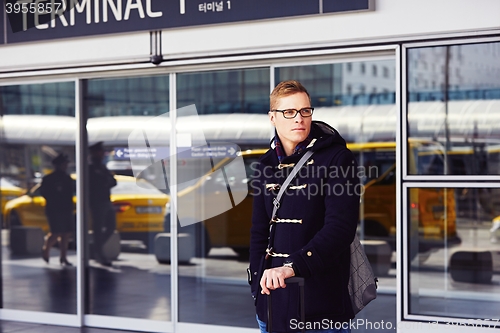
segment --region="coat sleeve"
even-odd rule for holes
[[[330,165],[338,168],[339,172],[337,177],[329,177],[323,187],[323,193],[325,208],[324,221],[324,225],[308,243],[300,250],[290,255],[290,259],[293,261],[299,275],[305,277],[324,272],[328,267],[332,267],[334,263],[342,252],[348,250],[350,245],[354,238],[359,218],[359,208],[361,185],[357,176],[357,164],[353,155],[349,150],[346,149],[337,155],[334,163]]]
[[[265,193],[265,185],[263,181],[262,168],[260,164],[251,183],[251,192],[253,196],[253,206],[250,249],[250,264],[249,271],[251,282],[251,292],[255,299],[258,292],[260,278],[262,274],[262,262],[268,244],[269,226],[270,217],[266,210],[264,201]]]

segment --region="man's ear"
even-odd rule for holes
[[[275,112],[273,112],[269,111],[268,113],[269,119],[272,125],[274,126],[275,124]]]

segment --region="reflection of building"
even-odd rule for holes
[[[498,79],[500,75],[500,46],[494,43],[474,48],[457,45],[449,47],[449,90],[471,90],[500,89]],[[411,53],[409,57],[409,61],[412,66],[413,70],[408,78],[409,90],[413,92],[428,91],[442,91],[444,88],[446,65],[446,47],[439,47],[431,49],[418,49]]]
[[[344,94],[351,95],[362,94],[360,95],[371,94],[393,94],[394,90],[395,70],[389,63],[381,62],[356,62],[354,63],[348,63],[343,66],[343,78],[342,87]]]
[[[74,116],[74,92],[70,84],[58,82],[46,85],[19,85],[2,87],[3,114],[42,114],[68,116]]]
[[[262,5],[238,11],[239,1],[201,2],[192,8],[188,1],[145,1],[80,1],[73,11],[44,25],[14,33],[9,30],[0,34],[0,176],[16,180],[25,188],[33,177],[50,171],[50,152],[63,150],[71,156],[77,176],[76,214],[79,233],[77,252],[86,247],[88,226],[86,169],[87,145],[104,140],[110,167],[123,171],[128,161],[114,159],[116,148],[127,147],[129,134],[154,117],[169,112],[169,122],[152,121],[149,126],[159,131],[162,144],[172,152],[174,140],[183,149],[191,148],[194,122],[174,111],[195,103],[206,140],[235,142],[242,150],[266,147],[273,132],[267,120],[269,90],[281,79],[300,79],[310,91],[316,119],[333,124],[357,151],[362,166],[377,166],[380,170],[360,219],[371,229],[376,218],[392,221],[387,228],[398,240],[398,252],[378,256],[390,273],[381,277],[380,296],[373,307],[398,309],[381,314],[366,308],[360,315],[374,322],[389,322],[401,332],[418,331],[399,328],[417,320],[424,330],[428,322],[472,323],[477,326],[498,315],[500,277],[496,266],[489,271],[488,260],[478,260],[481,272],[491,273],[491,283],[476,284],[474,263],[466,262],[457,277],[449,259],[457,250],[480,259],[498,251],[497,245],[490,243],[491,220],[500,214],[498,202],[500,154],[500,75],[499,2],[494,0],[460,1],[401,0],[343,1],[348,4],[376,3],[374,11],[328,14],[338,2],[321,0],[323,13],[311,14],[319,2],[289,1],[280,9],[263,0]],[[13,257],[3,242],[1,318],[33,322],[157,332],[215,331],[237,333],[257,329],[245,276],[246,261],[227,248],[211,247],[204,224],[198,223],[189,230],[169,227],[176,222],[174,218],[164,221],[165,241],[175,240],[162,247],[171,250],[161,265],[142,243],[123,243],[116,270],[107,271],[85,256],[75,270],[57,270],[34,257]],[[208,177],[195,185],[219,184],[210,200],[194,195],[192,204],[178,208],[174,189],[164,210],[172,217],[181,209],[202,216],[202,210],[217,207],[238,179],[228,174]],[[231,234],[240,244],[249,231],[234,222],[240,210],[230,210],[209,230],[221,239]],[[118,213],[140,215],[141,230],[152,230],[149,213],[162,210],[143,198],[137,210],[126,200],[115,207]],[[181,177],[195,167],[176,155],[156,162],[161,175]],[[448,247],[451,229],[462,238],[462,246]],[[416,240],[421,236],[434,243],[430,252]],[[26,202],[42,208],[35,195],[26,195]],[[144,241],[154,248],[153,232],[145,232]],[[31,211],[24,218],[36,224],[38,213]],[[144,150],[151,148],[153,139],[144,134]],[[0,15],[0,30],[9,25],[9,18]],[[177,265],[177,258],[187,257],[191,265]],[[123,228],[139,227],[123,217]],[[384,245],[382,239],[370,239],[372,246]],[[449,82],[449,98],[444,98],[445,82]],[[133,196],[140,197],[140,189],[134,188]],[[457,333],[471,328],[456,326]],[[448,70],[444,68],[449,45]],[[194,238],[197,250],[188,247]],[[197,255],[181,253],[186,248]],[[260,14],[268,20],[254,20]]]

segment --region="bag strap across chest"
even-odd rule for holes
[[[280,206],[281,197],[288,187],[288,186],[292,180],[306,162],[313,154],[312,150],[307,150],[304,154],[300,160],[299,160],[290,173],[281,186],[279,191],[277,195],[273,200],[273,207],[272,220],[276,220],[276,213]]]
[[[277,219],[277,212],[280,206],[281,198],[290,183],[295,176],[310,157],[314,153],[311,151],[307,151],[297,163],[294,167],[281,186],[279,191],[277,195],[273,200],[273,209],[272,216],[270,221],[270,225],[268,242],[268,246],[266,250],[266,260],[273,256],[289,256],[287,255],[279,254],[275,254],[273,250],[274,242],[274,226]]]

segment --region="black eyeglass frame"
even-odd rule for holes
[[[307,118],[307,117],[311,117],[313,115],[314,109],[313,107],[306,107],[308,108],[303,108],[299,110],[295,109],[277,110],[278,109],[272,110],[270,111],[273,112],[280,112],[282,113],[284,118],[287,119],[292,119],[296,117],[299,112],[300,112],[301,116]],[[286,111],[293,111],[291,110],[295,111],[295,114],[291,117],[286,117],[285,114]],[[309,115],[303,115],[302,111],[304,110],[311,110],[311,114]]]

